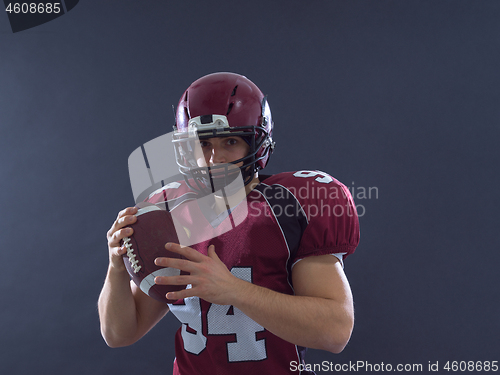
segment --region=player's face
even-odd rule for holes
[[[203,158],[198,158],[198,166],[212,166],[232,162],[242,158],[248,155],[250,147],[240,136],[229,136],[227,137],[217,137],[200,140],[200,144],[203,155]],[[236,166],[240,166],[244,163],[242,162],[236,164]]]

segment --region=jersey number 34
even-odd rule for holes
[[[231,306],[223,305],[211,304],[207,312],[206,318],[208,335],[236,335],[236,341],[226,343],[228,362],[256,361],[262,360],[267,358],[265,339],[256,340],[256,333],[264,331],[264,328],[251,319],[238,309]],[[203,333],[202,326],[201,303],[198,297],[191,297],[184,299],[184,305],[169,305],[171,311],[179,320],[182,324],[181,333],[184,345],[184,349],[188,352],[196,355],[200,354],[206,347],[207,343],[207,338]],[[235,276],[248,282],[252,282],[251,267],[234,267],[230,270]],[[234,310],[228,315],[230,309]]]

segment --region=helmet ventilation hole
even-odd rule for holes
[[[226,115],[227,116],[228,116],[232,109],[234,104],[235,103],[231,102],[228,107],[228,109]]]

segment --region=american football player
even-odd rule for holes
[[[158,276],[154,282],[167,285],[188,285],[185,289],[168,293],[167,297],[177,302],[166,305],[149,297],[130,281],[122,259],[125,249],[119,242],[132,233],[131,224],[135,222],[136,208],[129,207],[119,213],[108,233],[109,261],[108,271],[99,300],[99,310],[102,334],[109,347],[129,346],[142,337],[171,310],[182,324],[175,336],[176,357],[173,373],[182,375],[205,374],[293,374],[291,364],[303,364],[306,348],[315,348],[340,353],[350,339],[354,320],[353,301],[348,281],[343,270],[343,260],[356,249],[359,241],[359,225],[355,206],[349,190],[332,176],[318,170],[306,170],[267,175],[260,172],[268,163],[275,146],[271,113],[267,99],[256,85],[244,76],[232,73],[214,73],[194,81],[182,95],[177,108],[174,141],[177,162],[184,181],[175,184],[175,188],[160,189],[149,196],[148,202],[156,203],[176,201],[187,194],[214,195],[212,211],[196,213],[185,209],[182,204],[171,205],[171,210],[188,223],[196,217],[198,225],[190,231],[199,233],[224,227],[217,236],[200,237],[188,246],[172,243],[166,244],[166,248],[181,255],[183,259],[159,257],[155,262],[159,266],[176,268],[184,272],[176,276]],[[236,195],[227,189],[238,178],[242,179],[243,199],[229,204],[227,197]],[[199,141],[198,152],[191,145],[193,133]],[[231,223],[232,218],[239,218],[238,224]],[[305,370],[300,374],[313,374]]]

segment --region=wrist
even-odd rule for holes
[[[237,278],[236,279],[232,292],[229,298],[229,304],[234,306],[242,310],[246,304],[252,304],[252,299],[259,295],[259,290],[261,287],[255,285],[250,282]]]

